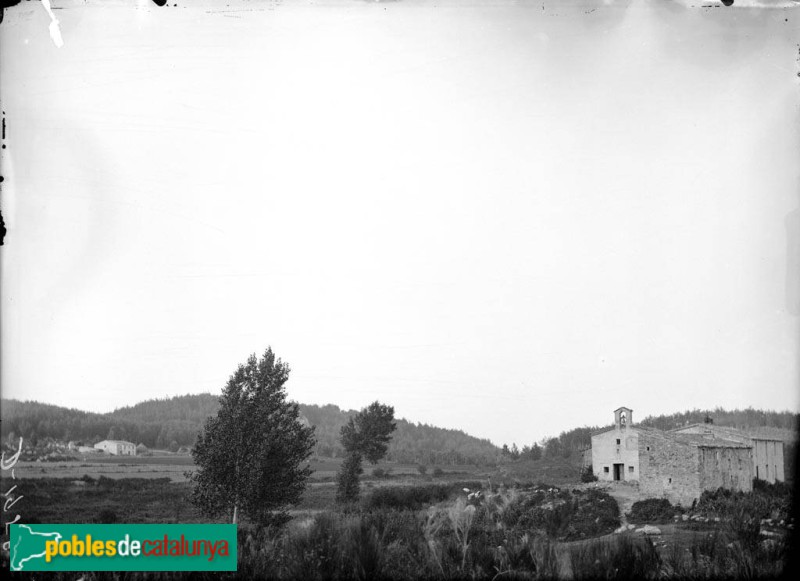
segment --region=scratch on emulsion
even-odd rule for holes
[[[60,48],[64,45],[58,21],[54,14],[49,0],[41,0],[42,5],[50,17],[51,21],[49,27],[49,33],[56,47]]]

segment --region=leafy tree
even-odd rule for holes
[[[220,398],[220,407],[216,416],[208,418],[192,451],[198,470],[190,475],[193,485],[192,501],[211,517],[230,513],[235,524],[242,513],[258,523],[283,522],[288,519],[286,507],[299,502],[312,470],[306,462],[315,446],[314,429],[300,421],[298,405],[287,401],[284,386],[291,370],[268,348],[259,360],[254,353],[230,378]]]
[[[394,419],[394,408],[380,403],[376,401],[353,416],[348,421],[341,429],[341,442],[346,452],[346,457],[338,475],[337,500],[347,502],[358,499],[359,489],[359,476],[363,473],[362,462],[364,457],[374,465],[386,455],[392,432],[397,428]]]
[[[394,408],[375,401],[350,419],[341,430],[342,445],[347,452],[356,452],[373,464],[375,464],[386,455],[392,432],[397,428],[394,419]]]
[[[362,459],[358,454],[352,453],[346,455],[343,463],[337,476],[337,500],[346,502],[358,499],[360,486],[359,477],[363,472]]]

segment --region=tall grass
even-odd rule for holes
[[[652,579],[660,577],[661,559],[650,539],[625,535],[619,535],[609,539],[605,539],[581,545],[571,551],[570,558],[571,567],[574,579]]]
[[[417,491],[388,487],[384,494],[377,489],[360,504],[297,519],[283,528],[242,524],[239,529],[238,571],[221,578],[296,580],[388,579],[402,581],[424,578],[444,580],[590,578],[627,579],[674,578],[771,577],[780,575],[788,553],[788,544],[778,537],[765,540],[749,500],[731,504],[729,499],[724,500],[730,510],[713,535],[698,535],[692,544],[674,544],[660,554],[647,538],[627,534],[587,538],[591,535],[603,535],[617,526],[617,503],[600,491],[568,491],[542,486],[531,489],[469,490],[425,485]],[[217,579],[217,574],[92,573],[83,579],[113,579],[123,581],[162,579]],[[75,579],[76,575],[54,574],[53,579]],[[577,542],[565,542],[582,536],[587,537]]]

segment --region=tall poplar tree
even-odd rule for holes
[[[288,518],[287,509],[300,501],[311,471],[307,461],[315,445],[314,429],[300,418],[298,404],[287,401],[284,387],[291,369],[268,348],[260,359],[254,353],[229,379],[220,399],[220,408],[216,416],[208,418],[192,452],[198,470],[189,475],[193,485],[192,501],[208,516],[216,517],[227,513],[235,524],[243,515],[261,524],[285,522]]]

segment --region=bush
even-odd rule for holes
[[[598,477],[594,474],[592,465],[588,465],[582,470],[580,478],[582,482],[586,483],[598,481]]]
[[[779,520],[788,518],[792,502],[791,488],[783,483],[772,484],[755,480],[753,492],[734,491],[722,488],[712,491],[703,491],[695,508],[708,516],[717,516],[724,519],[738,518],[745,514],[750,517],[760,519],[771,518]]]
[[[463,493],[463,487],[472,490],[480,490],[480,483],[474,482],[462,482],[450,484],[427,484],[403,486],[397,485],[376,487],[362,502],[363,509],[369,511],[377,509],[408,510],[418,510],[426,506],[443,501]]]
[[[435,485],[399,486],[386,486],[378,487],[370,493],[363,504],[367,510],[379,508],[401,510],[417,510],[427,505],[446,500],[450,495],[450,487],[443,485]]]
[[[372,470],[372,476],[376,478],[382,478],[386,477],[387,473],[384,469],[377,467]]]
[[[539,531],[554,539],[569,541],[594,537],[610,533],[619,526],[618,505],[614,498],[601,490],[572,491],[538,487],[531,492],[512,491],[508,498],[502,501],[503,507],[498,512],[501,523],[506,527],[524,532],[531,531]]]
[[[426,466],[423,464],[419,464],[417,467],[418,472],[422,475],[425,475],[427,472],[427,466]]]
[[[682,512],[681,507],[675,507],[666,499],[658,499],[653,498],[635,502],[627,516],[632,521],[638,523],[665,523],[671,521],[674,515]]]
[[[432,474],[433,474],[434,477],[441,477],[444,473],[444,471],[439,467],[435,467]]]

